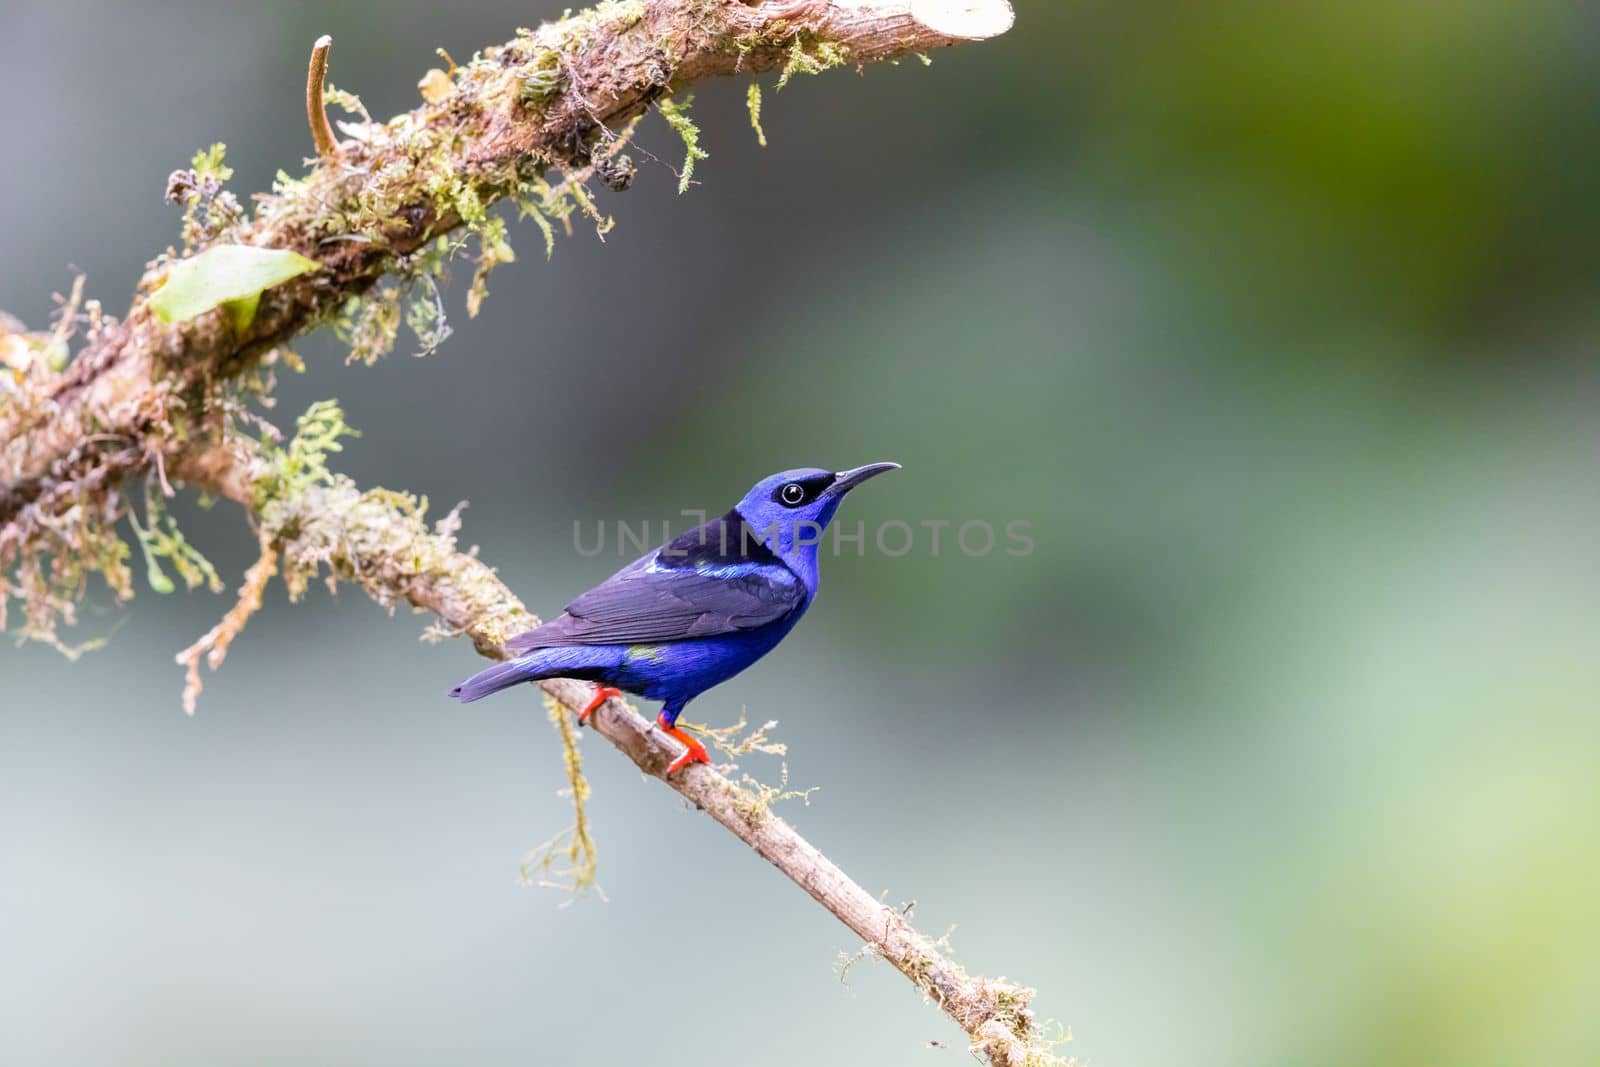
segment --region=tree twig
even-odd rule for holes
[[[202,689],[201,664],[202,656],[212,671],[216,671],[225,660],[228,649],[253,614],[260,609],[264,590],[276,569],[277,552],[270,537],[263,532],[259,539],[259,558],[247,571],[236,602],[219,623],[194,643],[175,657],[177,663],[185,668],[186,678],[182,701],[185,712],[194,716],[198,698]]]
[[[306,90],[306,105],[308,122],[317,154],[321,159],[329,159],[337,153],[337,142],[326,114],[324,99],[324,89],[332,40],[330,36],[324,35],[315,42],[310,60]]]

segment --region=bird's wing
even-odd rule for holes
[[[507,641],[506,649],[518,653],[561,644],[647,643],[713,636],[751,629],[780,619],[804,602],[806,594],[803,582],[760,544],[740,546],[721,536],[718,524],[728,522],[727,516],[689,533],[640,560],[570,603],[560,617]]]
[[[802,603],[804,591],[799,579],[782,566],[748,565],[735,571],[705,573],[690,569],[630,569],[575,599],[561,616],[506,643],[509,651],[520,652],[562,644],[646,643],[715,636],[757,627],[780,619]]]

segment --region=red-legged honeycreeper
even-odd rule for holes
[[[731,511],[662,545],[571,602],[559,617],[509,640],[505,646],[516,658],[481,671],[452,690],[450,695],[466,703],[521,683],[558,676],[597,683],[595,697],[579,715],[580,724],[609,697],[625,692],[665,702],[658,718],[661,727],[687,750],[668,767],[668,775],[693,762],[710,763],[705,747],[674,724],[688,701],[744,670],[776,646],[806,611],[818,591],[818,544],[847,492],[871,477],[899,467],[896,463],[876,463],[838,472],[804,467],[763,478]]]

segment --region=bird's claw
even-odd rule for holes
[[[685,747],[685,752],[668,765],[665,774],[669,777],[693,762],[710,765],[712,761],[703,745],[691,735],[667,721],[664,712],[658,719],[658,723],[666,733]]]
[[[597,685],[594,697],[579,713],[578,718],[579,725],[585,725],[593,712],[607,700],[613,697],[620,697],[624,695],[621,690],[613,687]]]
[[[688,749],[669,765],[665,773],[669,777],[691,763],[698,763],[710,765],[712,761],[704,748],[698,742],[694,742],[693,747]]]

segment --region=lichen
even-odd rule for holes
[[[564,906],[592,889],[604,900],[604,892],[596,885],[597,854],[589,828],[586,805],[591,790],[583,774],[578,743],[578,731],[573,728],[571,711],[546,693],[545,701],[548,718],[555,727],[563,747],[564,762],[569,784],[561,793],[573,804],[574,824],[531,850],[523,860],[519,872],[523,883],[562,890],[570,895]]]
[[[685,723],[686,726],[705,737],[715,748],[731,759],[737,759],[754,752],[770,755],[782,756],[787,754],[786,744],[771,739],[769,732],[779,724],[776,720],[770,720],[753,730],[748,730],[748,720],[746,710],[742,708],[736,723],[721,727]]]
[[[746,712],[742,708],[737,722],[721,728],[685,722],[680,725],[702,736],[716,749],[731,760],[737,760],[754,753],[783,757],[787,752],[786,745],[771,739],[770,731],[778,725],[774,719],[752,730],[747,730],[748,722]],[[789,769],[786,762],[780,761],[777,785],[765,783],[742,769],[739,783],[744,787],[734,799],[735,807],[750,826],[759,826],[769,815],[773,806],[784,801],[799,799],[808,807],[811,795],[821,787],[795,789],[789,788]],[[727,773],[741,768],[735,763],[723,768]]]
[[[840,952],[834,964],[835,975],[840,984],[849,987],[849,974],[858,964],[871,959],[881,958],[881,948],[874,942],[867,942],[859,949],[852,953]]]

